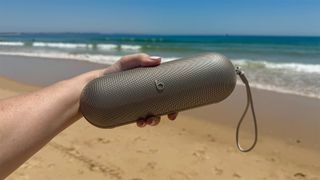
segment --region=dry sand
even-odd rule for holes
[[[99,129],[91,125],[82,118],[55,138],[11,175],[7,179],[95,179],[162,180],[199,179],[203,180],[220,179],[303,179],[320,179],[320,152],[318,148],[319,142],[319,126],[312,128],[309,134],[304,136],[299,132],[295,132],[297,127],[301,126],[298,120],[301,116],[306,118],[299,120],[319,125],[319,112],[315,109],[320,107],[320,101],[307,98],[258,90],[254,90],[254,95],[261,134],[256,149],[249,153],[242,153],[237,150],[234,143],[235,126],[244,107],[244,96],[242,87],[237,87],[236,92],[223,103],[208,106],[181,113],[176,121],[170,121],[164,118],[158,126],[154,127],[137,128],[134,124],[112,129]],[[37,89],[34,87],[21,84],[4,78],[0,78],[0,99]],[[283,119],[290,119],[291,124],[279,123]],[[310,136],[317,136],[310,140]],[[307,128],[302,126],[303,131]]]

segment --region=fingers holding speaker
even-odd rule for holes
[[[148,54],[140,53],[138,54],[134,54],[125,56],[120,59],[115,65],[119,66],[119,69],[122,70],[126,70],[138,67],[142,67],[155,66],[159,65],[161,62],[161,58],[157,56],[149,56]]]
[[[123,71],[139,67],[149,67],[156,66],[161,64],[161,57],[157,56],[151,56],[147,54],[143,53],[136,53],[138,54],[133,54],[124,56],[119,60],[115,63],[107,68],[103,70],[102,75],[104,75],[110,73]]]
[[[142,118],[138,120],[137,121],[136,123],[138,127],[145,127],[146,125],[155,126],[159,124],[161,119],[161,117],[159,116],[151,116],[153,117],[149,117],[144,119]],[[168,114],[168,119],[171,120],[175,120],[178,114],[179,113],[170,113],[172,114]]]
[[[160,123],[161,117],[157,116],[154,116],[150,117],[143,119],[136,120],[138,121],[136,122],[138,127],[145,127],[146,125],[155,126]]]
[[[146,122],[147,124],[151,126],[155,126],[160,123],[161,117],[151,117],[147,119]]]
[[[168,115],[168,119],[171,120],[175,120],[177,118],[178,114],[177,112],[169,114]]]
[[[142,127],[146,126],[146,124],[145,119],[140,119],[136,121],[137,126],[142,128]]]

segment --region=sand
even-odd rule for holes
[[[320,179],[320,161],[319,149],[304,144],[303,140],[290,142],[286,140],[287,134],[282,137],[278,134],[274,136],[268,135],[267,131],[262,128],[257,148],[249,153],[242,153],[237,150],[234,143],[234,128],[245,103],[240,100],[245,98],[239,96],[243,87],[237,87],[237,92],[221,104],[207,106],[181,113],[176,121],[169,121],[165,117],[157,127],[151,127],[139,128],[132,124],[113,129],[100,129],[92,126],[82,118],[55,138],[11,175],[7,179],[88,179],[126,179],[130,180],[163,179],[177,180],[184,179],[265,179]],[[314,100],[302,97],[281,94],[258,90],[254,90],[255,99],[260,126],[268,124],[270,129],[270,123],[264,121],[269,118],[279,118],[275,115],[279,110],[272,115],[267,115],[269,110],[261,109],[266,104],[272,103],[275,110],[281,101],[282,106],[290,107],[292,112],[304,112],[298,104],[289,104],[296,100],[320,104],[319,100]],[[21,84],[5,78],[0,78],[0,99],[35,90],[37,87]],[[268,102],[260,102],[261,98]],[[289,124],[286,131],[290,131]],[[287,115],[293,119],[292,114]],[[319,112],[313,112],[315,116]]]
[[[320,100],[268,91],[253,89],[253,93],[259,128],[259,140],[257,146],[251,153],[240,153],[235,146],[235,128],[244,108],[246,97],[243,86],[237,86],[231,96],[221,103],[181,112],[176,121],[169,121],[165,117],[157,127],[151,127],[139,128],[132,124],[113,129],[101,129],[94,127],[82,118],[55,138],[11,175],[7,179],[85,179],[162,180],[199,179],[203,180],[220,179],[244,179],[249,180],[272,179],[305,179],[320,180],[320,110]],[[0,56],[0,98],[5,98],[36,90],[41,87],[33,85],[45,85],[93,69],[105,67],[101,65],[83,62],[62,60]],[[251,132],[250,115],[248,115],[242,136],[243,143],[249,143]],[[1,75],[9,77],[15,80],[1,77]],[[21,83],[16,80],[28,83]]]

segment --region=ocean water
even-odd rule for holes
[[[0,34],[0,55],[43,57],[70,59],[106,64],[112,64],[123,55],[142,52],[163,57],[163,61],[170,61],[178,58],[205,52],[216,52],[221,53],[231,59],[235,66],[239,66],[243,69],[248,77],[251,86],[262,89],[311,97],[320,99],[320,37],[291,37],[269,36],[176,36],[144,35],[118,35],[89,33],[85,34],[78,33],[40,34]]]

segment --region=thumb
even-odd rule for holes
[[[156,66],[160,64],[161,62],[161,57],[157,56],[149,56],[146,60],[142,62],[141,66]]]
[[[161,58],[157,56],[150,56],[146,54],[140,53],[142,54],[136,54],[125,56],[119,60],[116,64],[118,65],[120,70],[126,70],[138,67],[156,66],[160,64],[161,62]]]

